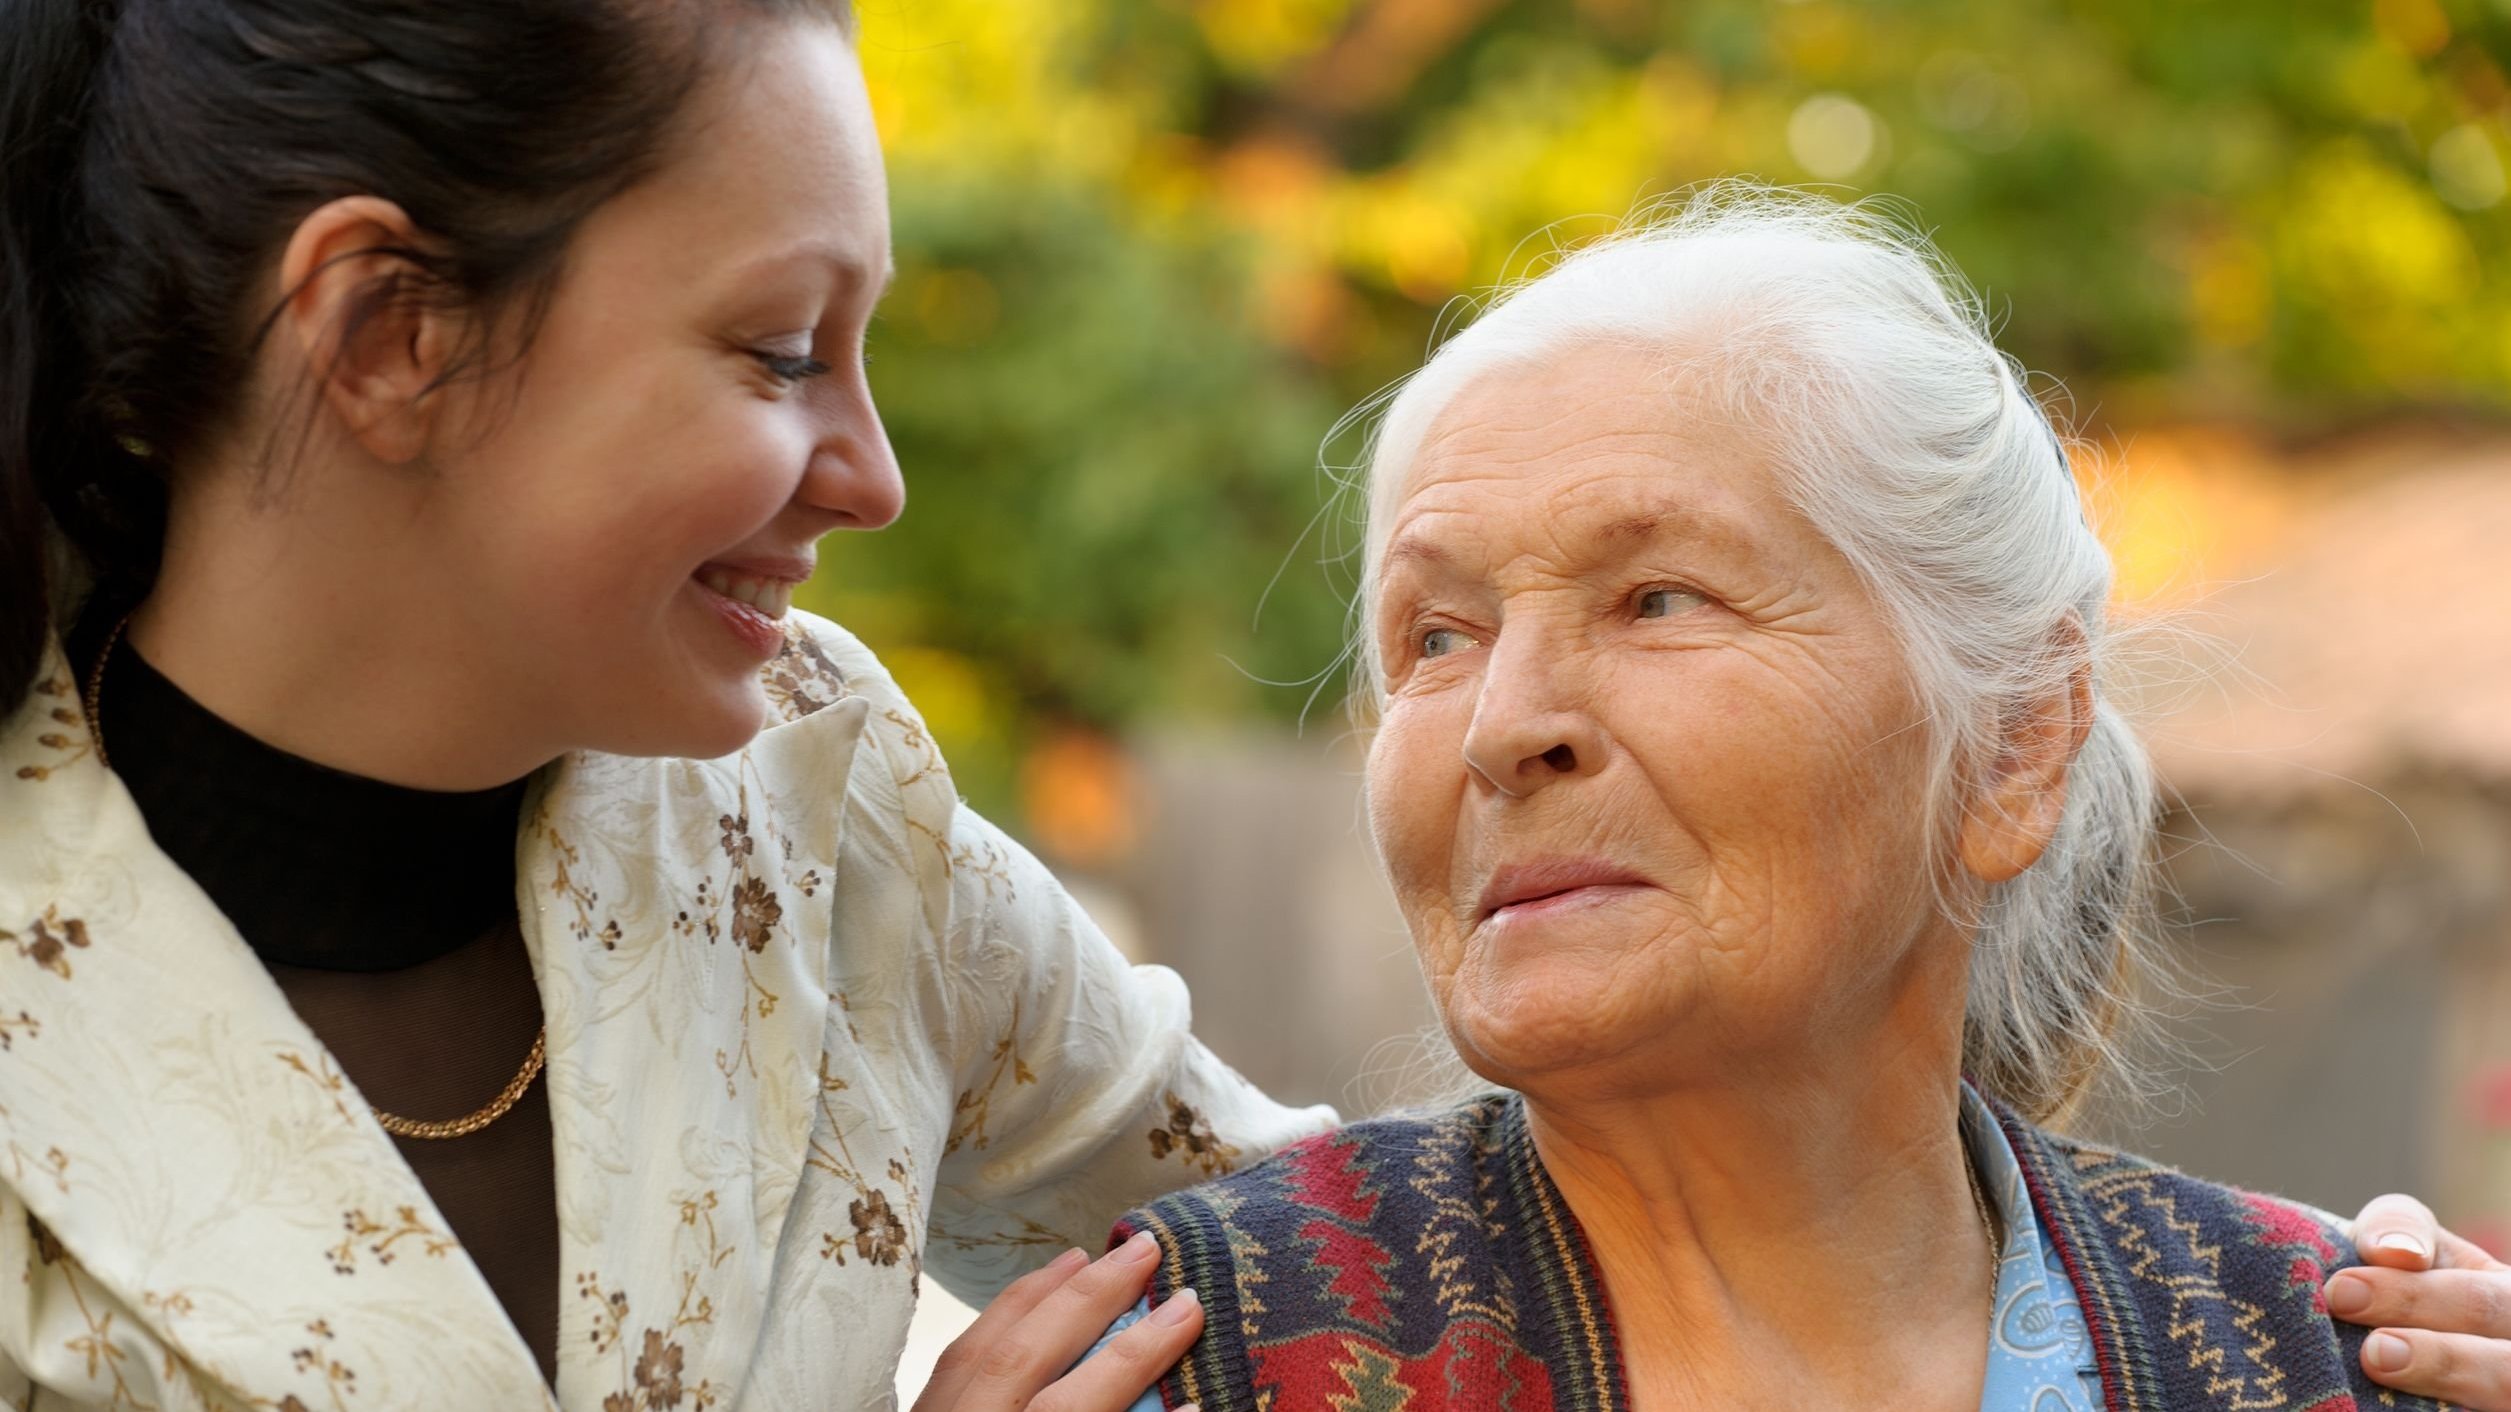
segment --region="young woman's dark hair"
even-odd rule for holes
[[[646,172],[705,60],[706,7],[584,0],[13,0],[0,38],[0,338],[0,717],[23,702],[52,616],[44,551],[47,514],[70,537],[106,591],[136,599],[154,581],[164,533],[167,466],[231,427],[273,310],[260,289],[297,222],[327,201],[363,192],[397,203],[426,236],[422,247],[379,250],[351,324],[398,299],[429,299],[519,315],[524,334],[578,222]],[[834,11],[837,5],[786,3],[761,8]],[[485,348],[473,348],[456,369],[476,368]]]

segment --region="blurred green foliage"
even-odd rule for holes
[[[894,661],[980,802],[1002,810],[1030,736],[1049,722],[1120,731],[1159,721],[1300,713],[1313,678],[1338,660],[1345,587],[1326,558],[1348,541],[1318,470],[1318,442],[1339,412],[1419,361],[1449,300],[1524,270],[1652,197],[1725,174],[1899,197],[1988,296],[2011,352],[2062,381],[2094,427],[2209,416],[2291,426],[2424,405],[2500,407],[2511,384],[2505,159],[2511,0],[982,0],[861,0],[864,57],[890,154],[901,279],[873,335],[873,380],[911,485],[907,518],[880,536],[834,542],[805,602],[852,624]]]

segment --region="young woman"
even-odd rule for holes
[[[933,1406],[1120,1406],[1196,1331],[1192,1307],[1054,1383],[1145,1279],[1142,1249],[1077,1269],[1121,1208],[1327,1122],[1267,1102],[1195,1044],[1175,978],[1127,968],[1033,860],[963,809],[912,709],[853,638],[784,608],[827,531],[888,524],[903,498],[858,354],[890,257],[879,155],[846,30],[824,7],[342,0],[45,0],[8,21],[5,225],[6,742],[0,764],[0,1402],[15,1407],[537,1408],[612,1408],[872,1406],[885,1398],[924,1268],[975,1299],[1036,1268],[931,1394]],[[45,563],[44,512],[68,535]],[[1153,1131],[1198,1135],[1164,1158]]]
[[[859,344],[890,264],[883,173],[843,14],[828,0],[24,0],[0,34],[0,1038],[0,1402],[15,1408],[826,1408],[882,1405],[923,1273],[993,1305],[944,1364],[926,1408],[1121,1408],[1194,1337],[1201,1315],[1182,1299],[1065,1371],[1146,1281],[1147,1241],[1084,1261],[1116,1213],[1324,1126],[1253,1091],[1194,1042],[1175,977],[1126,967],[1033,859],[964,808],[911,706],[854,638],[785,608],[825,533],[888,524],[903,492],[862,372]]]

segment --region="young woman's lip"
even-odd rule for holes
[[[1478,904],[1478,916],[1486,920],[1504,908],[1590,887],[1647,886],[1646,878],[1601,858],[1554,858],[1507,864],[1494,873],[1482,892]]]
[[[701,575],[711,570],[735,577],[799,584],[809,579],[815,568],[814,560],[797,558],[746,558],[713,560],[699,566],[696,574]]]
[[[693,576],[690,583],[726,630],[745,647],[762,658],[771,657],[785,645],[784,629],[779,620],[768,617],[747,603],[715,592]]]

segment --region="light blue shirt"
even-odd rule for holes
[[[2006,1236],[2000,1262],[1980,1412],[2102,1412],[2104,1397],[2079,1300],[2064,1267],[2030,1203],[2023,1171],[1999,1124],[1967,1084],[1962,1091],[1963,1136]],[[1118,1319],[1091,1352],[1149,1313],[1147,1299]],[[1157,1388],[1146,1391],[1129,1412],[1163,1412]]]
[[[1980,1412],[2100,1412],[2106,1404],[2079,1299],[2054,1245],[2032,1208],[2022,1168],[1995,1117],[1965,1083],[1962,1093],[1964,1138],[2006,1236],[2001,1256]]]

